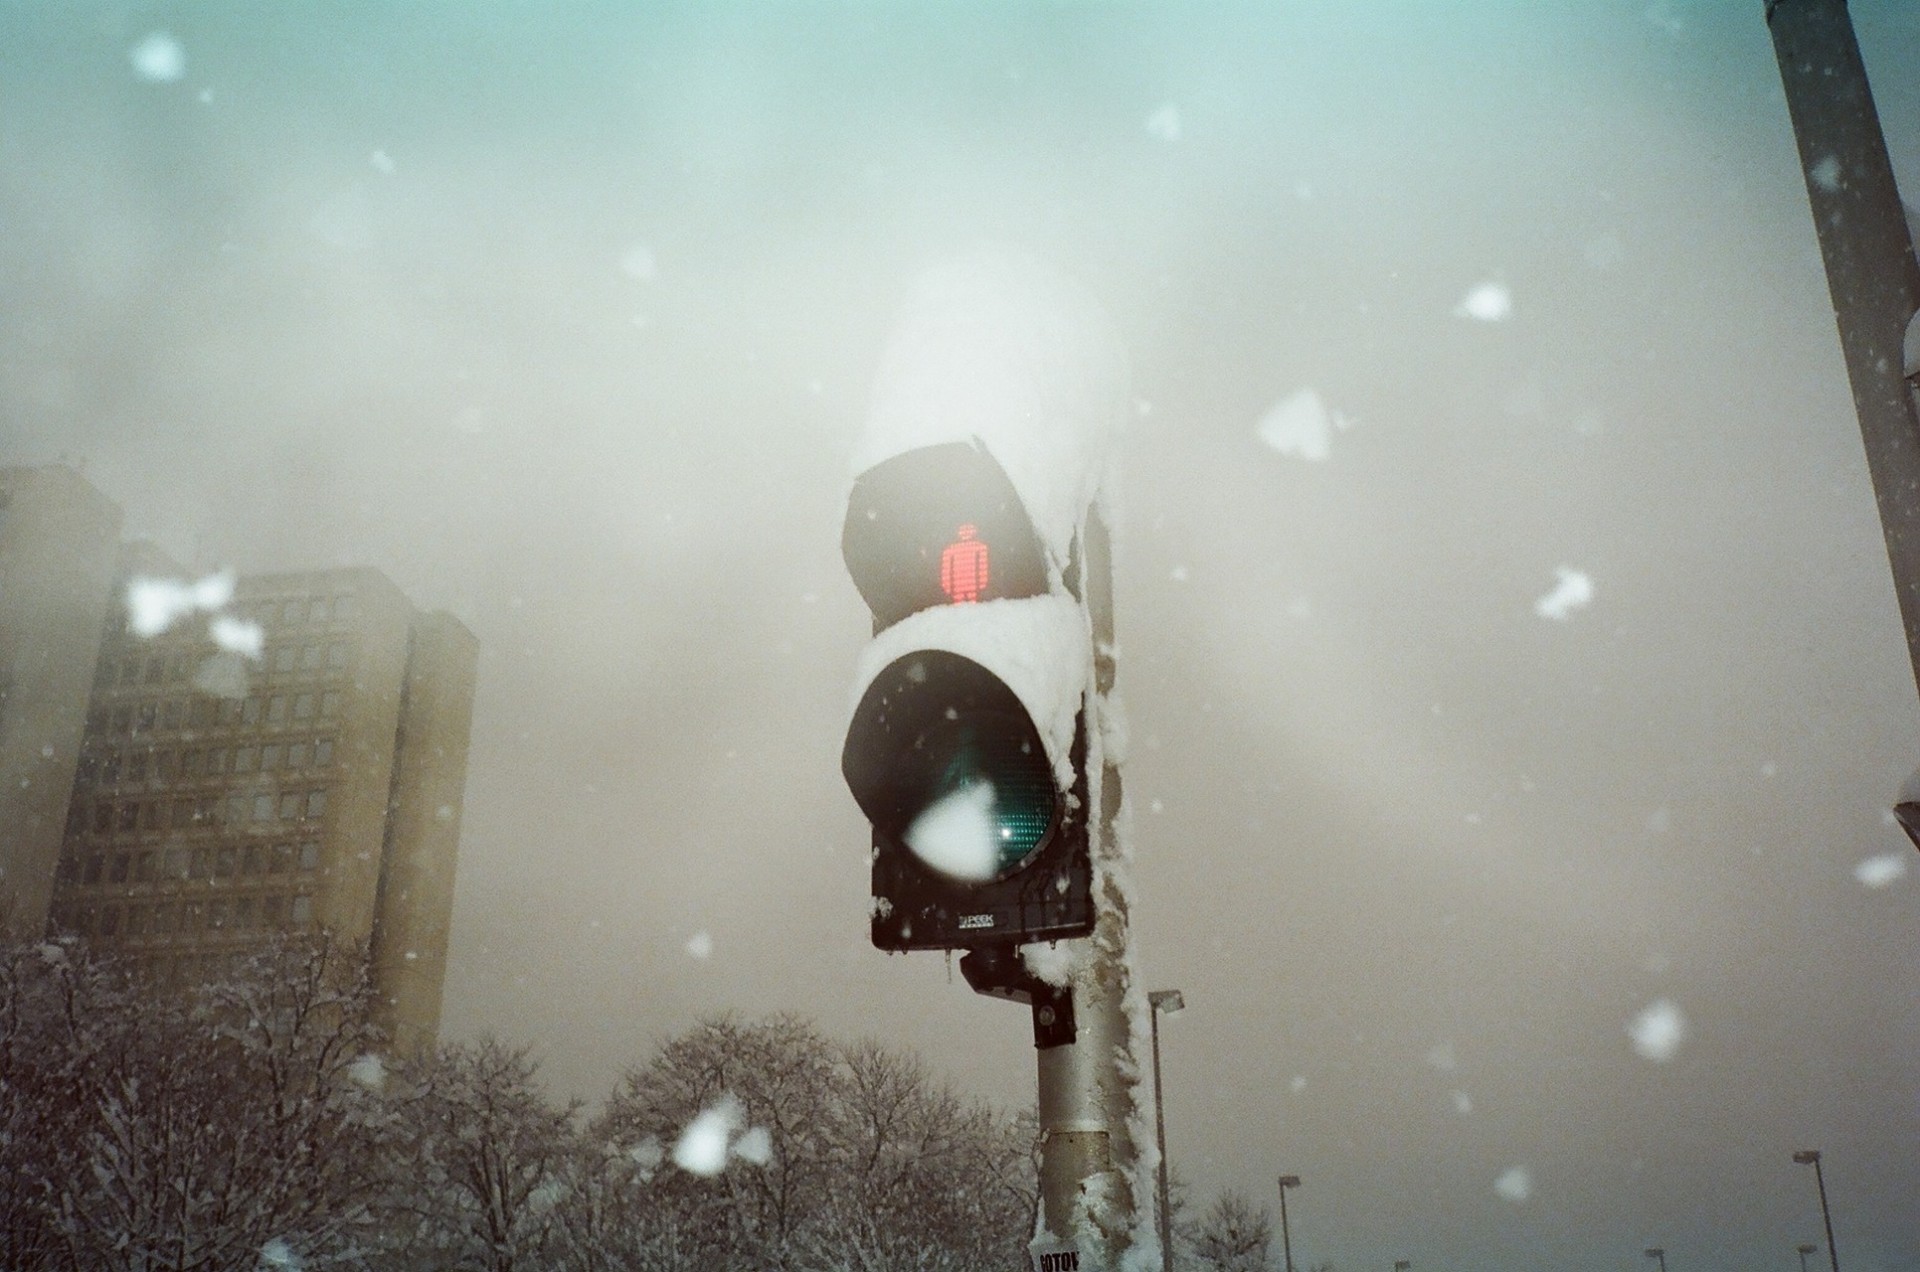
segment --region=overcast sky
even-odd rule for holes
[[[870,624],[837,553],[850,456],[891,320],[921,269],[985,242],[1015,246],[1075,277],[1106,305],[1130,347],[1135,411],[1120,446],[1118,619],[1138,857],[1135,932],[1142,974],[1190,1004],[1164,1028],[1169,1153],[1202,1202],[1231,1186],[1271,1205],[1274,1176],[1294,1172],[1295,1260],[1360,1269],[1636,1269],[1657,1243],[1675,1272],[1795,1272],[1794,1243],[1823,1240],[1813,1181],[1790,1152],[1823,1148],[1839,1247],[1850,1271],[1920,1267],[1920,861],[1882,812],[1920,756],[1916,699],[1761,0],[1075,4],[116,4],[0,0],[0,463],[78,462],[142,533],[195,563],[257,570],[368,563],[471,625],[482,647],[444,1032],[534,1043],[557,1091],[603,1096],[622,1067],[705,1013],[789,1010],[920,1050],[965,1089],[1011,1103],[1033,1096],[1025,1014],[971,994],[937,954],[887,958],[867,945],[866,828],[837,771],[853,666]],[[1920,7],[1856,0],[1853,12],[1903,185],[1920,192]]]

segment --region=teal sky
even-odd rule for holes
[[[1136,411],[1121,446],[1119,602],[1143,976],[1190,1003],[1165,1031],[1170,1155],[1202,1201],[1231,1186],[1261,1201],[1291,1172],[1296,1261],[1340,1268],[1631,1271],[1659,1244],[1675,1272],[1795,1272],[1794,1243],[1823,1239],[1799,1147],[1825,1150],[1840,1252],[1851,1272],[1920,1271],[1920,865],[1881,812],[1920,757],[1917,705],[1761,0],[1566,3],[379,5],[0,3],[0,463],[79,462],[141,532],[201,566],[371,565],[471,625],[483,644],[446,1029],[538,1044],[555,1087],[597,1097],[650,1046],[706,1012],[793,1010],[919,1049],[969,1091],[1027,1100],[1033,1064],[1021,1013],[971,995],[934,955],[887,959],[867,946],[864,826],[837,773],[848,691],[868,619],[837,558],[848,458],[891,319],[919,269],[987,241],[1038,254],[1100,296],[1131,345]],[[1859,0],[1853,12],[1903,187],[1920,191],[1920,8]],[[1306,387],[1349,421],[1317,463],[1261,443],[1261,419]],[[1688,1022],[1672,1059],[1636,1055],[1627,1026],[1663,1000]],[[1592,579],[1592,603],[1555,622],[1534,612],[1564,566]],[[1503,322],[1456,316],[1464,296],[1492,282],[1512,297]],[[1855,868],[1888,853],[1912,870],[1876,889]],[[1524,1201],[1495,1191],[1517,1166],[1531,1183]]]

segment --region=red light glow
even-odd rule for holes
[[[941,556],[941,588],[951,603],[977,603],[989,582],[989,550],[985,543],[977,539],[977,526],[968,522],[958,527],[956,540],[945,548]]]

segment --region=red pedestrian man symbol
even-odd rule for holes
[[[946,547],[941,555],[941,587],[950,601],[956,603],[977,602],[989,581],[989,552],[986,544],[978,540],[976,526],[969,523],[958,526],[957,540]]]

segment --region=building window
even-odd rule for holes
[[[189,658],[186,652],[182,651],[176,653],[169,659],[167,671],[167,680],[171,683],[177,683],[186,679],[189,665]]]
[[[216,701],[212,698],[201,697],[191,700],[188,719],[190,727],[198,729],[211,727],[215,718]]]
[[[122,852],[114,855],[109,863],[108,876],[108,882],[115,884],[123,884],[128,880],[131,864],[130,854]]]
[[[312,671],[320,668],[324,652],[323,647],[317,644],[306,644],[300,648],[300,666],[302,671]]]
[[[112,936],[117,935],[120,923],[121,913],[118,907],[109,906],[101,908],[99,915],[98,931],[100,936]]]
[[[207,917],[209,927],[217,930],[225,927],[228,919],[228,902],[224,899],[215,899],[207,904]]]
[[[294,699],[293,710],[293,717],[297,720],[306,720],[313,717],[316,703],[315,695],[309,692],[296,695]]]
[[[145,829],[149,831],[160,831],[166,828],[168,806],[166,800],[155,800],[145,803],[144,822]]]
[[[287,767],[294,770],[303,769],[309,764],[310,744],[303,741],[289,744],[287,751]]]
[[[256,746],[240,746],[235,749],[233,756],[233,772],[238,773],[248,773],[253,771],[256,767],[259,751]]]
[[[229,795],[226,801],[223,819],[224,823],[230,826],[237,826],[247,821],[251,807],[251,800],[245,793]]]
[[[111,723],[111,733],[117,736],[125,736],[131,729],[133,716],[132,707],[123,706],[116,709],[113,713]]]
[[[279,743],[265,745],[261,751],[260,767],[264,771],[272,771],[277,770],[282,766],[285,749],[284,745]]]
[[[300,845],[299,854],[299,867],[302,872],[309,872],[316,870],[319,864],[319,846],[317,842],[309,841]]]
[[[178,756],[176,752],[169,750],[154,753],[152,770],[154,779],[160,782],[170,782],[176,774]]]
[[[293,897],[290,910],[291,923],[297,927],[303,927],[311,923],[313,916],[313,901],[311,895],[300,894]]]
[[[281,795],[279,805],[279,813],[280,819],[289,821],[298,819],[301,800],[299,792],[286,792]]]
[[[252,807],[252,820],[256,822],[265,822],[273,819],[274,809],[274,796],[270,793],[260,793],[253,796]]]
[[[138,824],[139,804],[131,802],[119,806],[116,824],[116,831],[123,833],[130,833],[136,830]]]
[[[209,796],[196,799],[192,816],[195,823],[204,825],[213,822],[216,816],[217,801],[214,797]]]
[[[168,934],[174,930],[176,919],[176,907],[171,903],[162,903],[154,907],[151,920],[151,931],[160,934]]]
[[[333,739],[329,738],[317,739],[314,745],[314,766],[324,768],[330,766],[334,745]]]
[[[235,874],[237,853],[233,846],[223,846],[216,850],[213,873],[216,879],[231,878]]]
[[[290,599],[285,602],[282,611],[282,621],[289,625],[299,623],[305,607],[302,601],[298,599]]]
[[[242,721],[245,705],[243,700],[238,698],[224,698],[219,700],[216,717],[218,724],[224,727],[235,725]]]
[[[287,717],[287,698],[283,695],[275,694],[268,700],[267,719],[269,723],[277,724],[284,723]]]
[[[336,642],[328,646],[326,652],[326,659],[327,667],[332,670],[344,670],[348,663],[348,648],[346,644]]]
[[[157,854],[151,851],[138,853],[134,860],[133,877],[136,882],[146,883],[154,881],[155,873],[155,865]]]
[[[354,612],[355,599],[352,593],[338,595],[332,600],[333,622],[340,623],[349,620]]]
[[[93,830],[95,834],[103,835],[109,833],[112,825],[113,807],[111,803],[103,802],[96,805],[94,809]]]
[[[105,859],[104,854],[91,854],[87,859],[83,881],[87,885],[99,884],[104,871]]]
[[[320,714],[324,717],[333,717],[338,715],[341,705],[341,694],[337,691],[328,690],[322,693],[320,703]]]
[[[309,819],[316,819],[324,816],[327,805],[327,790],[323,788],[310,791],[307,795],[305,816]]]
[[[157,726],[158,712],[158,704],[153,702],[140,703],[137,709],[136,726],[136,732],[143,733],[151,732]]]
[[[137,684],[141,668],[141,660],[135,657],[125,659],[121,662],[118,679],[118,683],[123,686]]]
[[[273,668],[276,673],[288,673],[294,670],[298,652],[295,646],[289,645],[282,645],[275,649],[273,659]]]
[[[76,883],[79,877],[79,859],[72,855],[66,855],[59,860],[58,871],[58,883],[65,885],[70,885]]]
[[[127,757],[125,780],[131,783],[137,783],[146,781],[149,758],[149,752],[142,750],[137,750],[130,753]]]
[[[226,748],[214,748],[207,751],[205,773],[210,776],[222,774],[227,771],[229,752]]]
[[[135,936],[144,935],[147,930],[149,913],[146,907],[133,906],[128,908],[126,915],[126,931],[128,935]]]
[[[280,927],[284,920],[286,907],[286,898],[279,894],[272,894],[262,898],[262,914],[265,925],[272,927]]]
[[[212,860],[212,853],[209,848],[201,847],[192,850],[189,877],[196,879],[204,879],[210,877]]]
[[[162,715],[162,727],[167,730],[178,730],[182,725],[184,718],[184,704],[180,699],[167,700],[164,705]]]
[[[242,896],[235,900],[233,908],[233,926],[238,929],[246,929],[251,927],[253,922],[254,900],[249,896]]]
[[[262,709],[262,700],[257,696],[250,696],[244,700],[241,713],[241,722],[245,725],[256,725],[260,722]]]
[[[144,684],[155,685],[162,683],[165,678],[167,657],[163,654],[154,654],[147,661],[145,669]]]
[[[189,851],[184,848],[171,848],[166,851],[163,869],[164,877],[171,879],[186,879],[189,875]]]
[[[247,845],[241,849],[240,858],[240,873],[244,876],[253,876],[260,873],[262,864],[261,857],[261,848],[256,845]]]
[[[288,844],[275,844],[271,849],[267,864],[269,873],[274,874],[287,873],[293,866],[293,847]]]
[[[103,784],[111,784],[116,783],[120,780],[123,760],[121,753],[117,751],[108,751],[102,761],[100,771],[100,779]]]

